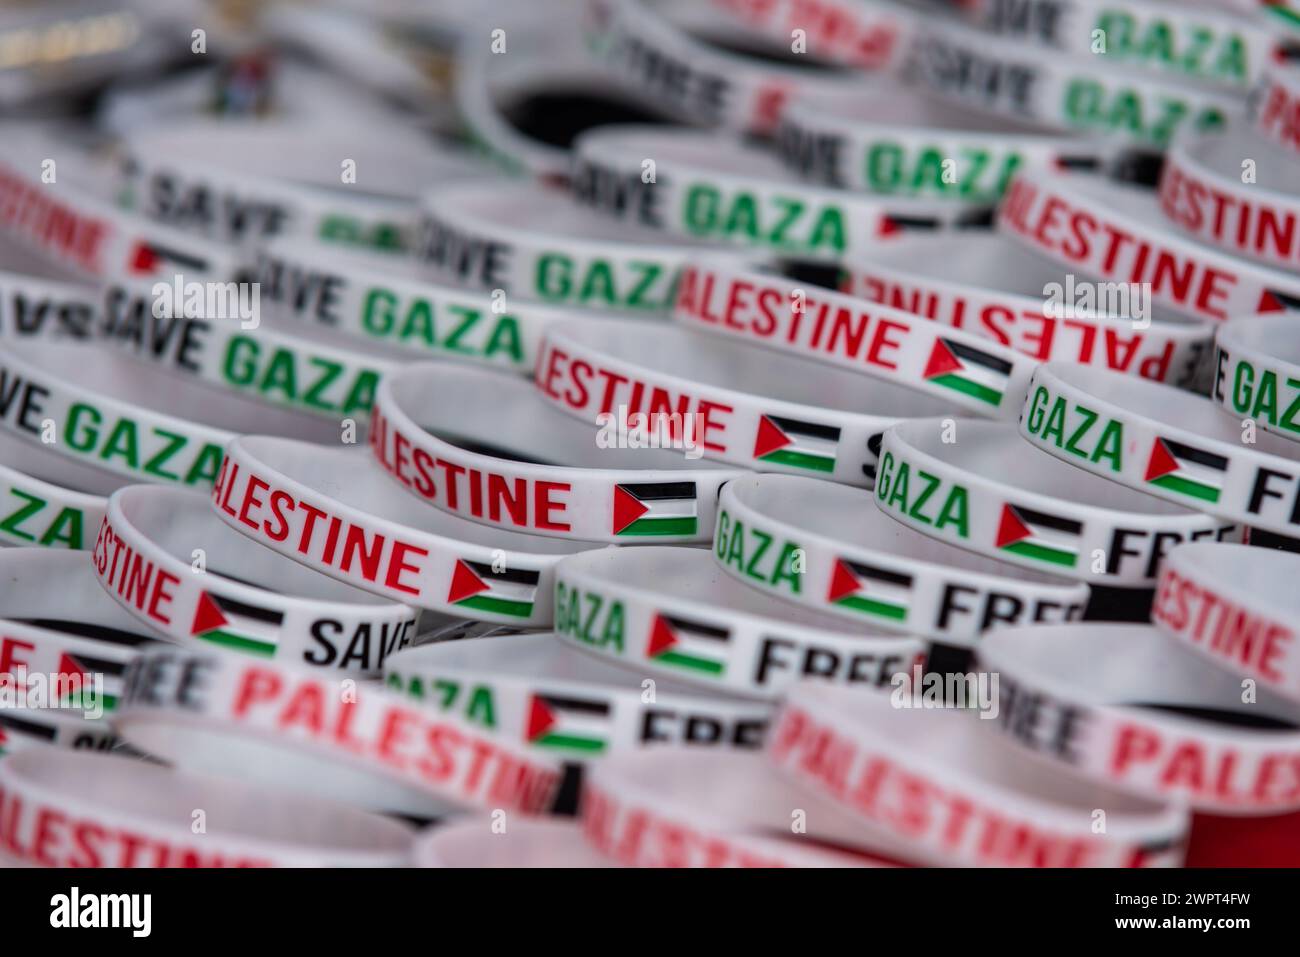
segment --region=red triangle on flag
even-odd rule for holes
[[[1283,304],[1272,291],[1265,289],[1261,293],[1258,305],[1256,311],[1261,313],[1276,312],[1283,311],[1285,308]]]
[[[881,220],[878,226],[878,235],[882,237],[894,235],[902,230],[899,225],[891,216],[884,216]]]
[[[929,357],[922,378],[929,379],[956,372],[962,371],[963,367],[960,361],[954,354],[943,339],[936,339],[934,347]]]
[[[531,698],[526,735],[526,740],[531,741],[536,740],[548,732],[557,722],[555,715],[540,696],[535,695]]]
[[[792,444],[793,440],[787,435],[766,416],[761,415],[753,453],[753,458],[760,458],[780,449]]]
[[[649,508],[638,499],[620,486],[616,485],[614,490],[613,513],[613,534],[618,534],[648,512]]]
[[[137,243],[132,255],[129,268],[134,272],[154,272],[159,262],[159,257],[145,242]]]
[[[1033,532],[1009,504],[1004,504],[1001,516],[995,545],[999,548],[1032,537]]]
[[[1178,462],[1166,445],[1163,439],[1157,438],[1152,448],[1145,475],[1144,480],[1149,481],[1177,471],[1180,467]]]
[[[666,620],[660,615],[656,615],[652,627],[646,654],[650,657],[655,657],[671,649],[677,645],[679,640]]]
[[[87,676],[87,671],[75,658],[65,652],[61,652],[57,668],[56,678],[83,678]]]
[[[861,586],[860,582],[843,560],[837,559],[834,567],[832,579],[827,596],[828,601],[834,602],[846,596],[857,592]]]
[[[455,603],[490,589],[489,585],[462,560],[457,561],[447,599],[448,603]]]
[[[191,629],[191,635],[199,635],[223,627],[229,623],[227,618],[215,602],[207,592],[201,592],[195,613]]]

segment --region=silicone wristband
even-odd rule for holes
[[[403,824],[322,800],[286,796],[233,781],[192,777],[137,761],[109,755],[27,752],[0,763],[0,792],[11,819],[0,846],[6,854],[46,867],[356,867],[405,866],[409,860],[413,832]],[[195,837],[195,809],[212,818],[212,826]]]
[[[874,197],[792,181],[774,158],[715,132],[622,125],[589,130],[576,140],[572,188],[576,201],[630,227],[651,229],[688,240],[752,248],[812,260],[831,261],[875,247],[901,231],[933,229],[954,225],[964,211],[950,203],[928,199]],[[653,163],[654,179],[645,183],[646,162]]]
[[[885,434],[880,477],[875,488],[876,503],[893,518],[925,534],[1001,560],[1086,581],[1093,585],[1149,585],[1155,582],[1159,560],[1177,543],[1201,539],[1240,541],[1240,527],[1133,491],[1121,491],[1024,444],[1010,424],[971,421],[958,423],[955,442],[945,442],[938,422],[916,422],[896,427]],[[1117,380],[1138,381],[1116,374]]]
[[[106,328],[105,337],[124,352],[173,374],[204,383],[223,392],[243,395],[251,399],[339,421],[368,417],[380,379],[399,367],[392,350],[372,345],[368,352],[314,328],[273,327],[259,322],[259,328],[251,329],[209,319],[174,316],[153,319],[148,330],[131,321]]]
[[[1070,621],[1082,616],[1090,593],[1087,585],[979,557],[912,531],[878,509],[867,492],[790,476],[766,475],[741,477],[725,485],[719,503],[714,555],[719,565],[734,578],[773,595],[872,626],[924,636],[948,643],[974,644],[982,632],[997,624]],[[801,556],[799,573],[791,569],[795,556]]]
[[[1017,352],[991,343],[977,335],[944,328],[915,314],[821,288],[806,289],[796,281],[712,262],[688,268],[683,274],[673,318],[698,330],[756,342],[766,347],[841,366],[933,395],[953,408],[1009,419],[1021,403],[1034,362]]]
[[[665,243],[648,231],[638,238],[573,205],[567,198],[533,184],[454,186],[427,194],[414,256],[437,277],[498,295],[557,306],[661,314],[671,306],[678,271],[698,249]]]
[[[807,55],[816,60],[847,65],[867,71],[887,71],[899,67],[915,29],[916,19],[912,12],[902,6],[869,0],[719,0],[711,0],[706,6],[734,25],[785,45],[791,41],[793,29],[803,30]]]
[[[1228,414],[1249,418],[1268,431],[1300,442],[1300,349],[1294,336],[1297,326],[1292,317],[1274,316],[1258,316],[1231,321],[1220,328],[1216,337],[1216,371],[1212,397]]]
[[[1243,704],[1242,686],[1236,676],[1150,626],[1073,624],[998,630],[987,635],[976,654],[982,667],[1000,675],[1001,703],[999,719],[987,723],[1039,758],[1128,792],[1224,814],[1274,814],[1300,807],[1300,711],[1260,688],[1257,703]]]
[[[1137,317],[1078,307],[1070,293],[1077,289],[1070,274],[998,235],[904,236],[888,246],[843,262],[841,288],[847,293],[913,313],[1013,349],[1039,361],[1061,361],[1108,368],[1185,387],[1197,384],[1215,332],[1207,320],[1189,321],[1160,309],[1144,323]],[[1060,298],[1051,298],[1052,283],[1060,290]]]
[[[93,552],[93,564],[101,585],[127,612],[178,643],[205,642],[246,654],[335,669],[347,674],[378,675],[387,656],[409,644],[417,633],[418,613],[408,605],[378,601],[365,592],[345,586],[255,544],[217,520],[204,496],[182,490],[132,486],[113,494]]]
[[[590,761],[627,750],[677,745],[708,750],[753,750],[761,747],[771,714],[771,705],[705,694],[686,685],[640,678],[632,671],[581,653],[553,634],[521,634],[466,641],[419,645],[396,654],[384,664],[385,684],[431,706],[493,730],[515,742],[567,760]]]
[[[116,735],[109,721],[102,718],[88,718],[76,712],[60,710],[6,708],[0,711],[0,760],[27,750],[40,750],[61,749],[91,751],[113,751],[124,755],[132,752]]]
[[[411,367],[385,381],[378,391],[369,435],[371,449],[380,465],[417,498],[472,521],[554,537],[622,543],[708,541],[720,486],[741,472],[700,465],[671,449],[602,447],[589,429],[546,403],[529,383],[476,369],[424,365]]]
[[[584,841],[579,823],[554,818],[508,822],[505,831],[494,831],[489,822],[474,820],[450,824],[431,829],[416,842],[412,855],[415,866],[431,868],[607,868],[619,866],[594,850]]]
[[[831,682],[877,689],[889,685],[895,675],[919,659],[923,645],[913,638],[861,634],[832,616],[810,612],[753,590],[722,574],[704,550],[666,546],[653,549],[608,549],[566,559],[556,568],[556,632],[578,647],[644,673],[674,677],[703,687],[772,700],[799,677],[812,676]]]
[[[953,404],[899,386],[742,343],[720,341],[686,329],[656,328],[640,323],[590,319],[554,324],[547,330],[536,369],[536,384],[550,403],[595,426],[608,414],[623,422],[643,413],[676,413],[697,423],[694,438],[704,457],[745,467],[818,476],[869,487],[876,478],[878,435],[903,417],[937,415],[953,410]],[[752,391],[761,382],[762,392]]]
[[[1245,261],[1177,235],[1163,221],[1153,192],[1092,178],[1027,171],[1016,175],[998,211],[997,230],[1070,270],[1078,269],[1105,280],[1146,285],[1153,302],[1192,316],[1223,321],[1235,315],[1300,309],[1300,278]]]
[[[423,505],[395,487],[362,450],[332,449],[268,437],[244,436],[231,442],[211,499],[220,519],[254,540],[330,576],[392,600],[458,616],[519,625],[548,625],[552,620],[551,585],[554,565],[563,556],[591,545],[491,529]]]
[[[141,656],[129,667],[124,700],[114,720],[120,735],[145,752],[169,760],[183,770],[241,778],[384,811],[427,813],[445,803],[541,814],[550,808],[560,779],[559,764],[498,736],[411,702],[384,689],[309,669],[219,652],[173,648]]]
[[[32,711],[44,706],[73,711],[114,710],[122,691],[122,677],[128,663],[144,651],[160,645],[154,632],[117,607],[101,591],[85,555],[28,548],[0,549],[0,578],[6,585],[0,597],[0,675],[13,683],[8,690],[15,693],[41,675],[51,691],[62,692],[60,701],[29,702]],[[18,678],[24,672],[29,676],[25,683]]]
[[[79,550],[89,547],[89,537],[102,519],[106,505],[106,495],[121,484],[110,477],[31,443],[0,432],[0,475],[0,544]]]
[[[585,779],[582,800],[582,830],[591,847],[627,867],[858,867],[879,865],[877,860],[832,849],[818,839],[846,834],[860,842],[863,836],[838,809],[821,804],[816,798],[784,787],[757,755],[734,753],[696,753],[675,748],[613,757],[593,765]],[[804,812],[809,833],[801,837],[792,827],[799,811]],[[780,836],[789,827],[789,837]]]
[[[1078,58],[1102,57],[1099,73],[1121,65],[1237,87],[1251,84],[1270,57],[1278,40],[1261,22],[1204,7],[1147,2],[1115,4],[1107,0],[1070,0],[1048,6],[1040,16],[1016,15],[993,0],[964,0],[964,8],[974,23],[1001,35],[1067,53]],[[1105,46],[1097,49],[1098,30]]]
[[[1098,68],[1083,59],[1043,56],[1038,50],[948,21],[941,23],[930,17],[919,32],[905,76],[910,81],[948,99],[997,116],[1038,124],[1050,129],[1112,135],[1142,146],[1164,147],[1182,128],[1204,129],[1216,126],[1241,107],[1236,96],[1120,67]]]
[[[1293,587],[1300,564],[1300,556],[1247,546],[1191,544],[1175,548],[1164,561],[1151,619],[1155,626],[1211,658],[1233,673],[1249,675],[1289,698],[1300,699],[1300,651],[1294,646],[1300,626],[1300,607]]]
[[[44,339],[92,339],[95,335],[95,325],[108,306],[115,303],[118,297],[80,282],[67,282],[36,278],[28,274],[7,269],[0,272],[0,335],[9,338],[38,337]],[[5,249],[5,261],[10,250]]]
[[[41,151],[25,143],[25,152],[11,153],[0,165],[0,229],[71,273],[94,278],[141,277],[167,277],[179,272],[196,279],[232,277],[237,265],[229,250],[122,211],[78,188],[62,184],[54,191],[40,179]]]
[[[834,97],[822,96],[794,102],[775,135],[777,156],[790,172],[826,186],[892,196],[942,199],[965,204],[988,205],[997,201],[1017,168],[1097,169],[1120,152],[1119,144],[1103,138],[1093,139],[1044,133],[1040,128],[1007,119],[971,115],[971,111],[904,87],[883,84],[870,98],[857,93]]]
[[[388,347],[414,357],[463,360],[528,374],[533,369],[544,325],[570,313],[516,300],[503,310],[489,295],[430,283],[397,271],[399,265],[354,253],[346,257],[324,245],[278,240],[267,245],[258,255],[256,269],[263,315],[275,320],[296,321],[335,330],[353,339]]]
[[[1253,131],[1262,138],[1287,151],[1300,153],[1300,71],[1284,62],[1275,62],[1266,68],[1259,84],[1252,94],[1249,115],[1253,122]]]
[[[774,724],[767,756],[786,776],[822,798],[893,834],[915,859],[938,865],[1041,867],[1178,866],[1189,823],[1187,812],[1176,806],[1135,799],[1100,785],[1063,787],[1058,775],[983,729],[970,714],[936,711],[905,712],[883,697],[872,699],[814,685],[792,686]],[[1098,808],[1104,812],[1105,830],[1096,829]]]
[[[139,481],[207,488],[216,477],[225,443],[254,423],[263,431],[279,431],[323,441],[337,441],[337,427],[313,417],[287,411],[272,412],[263,405],[231,395],[214,404],[209,394],[175,378],[89,343],[6,342],[0,350],[0,377],[13,400],[0,411],[0,425],[27,443],[39,443],[47,433],[53,437],[48,449],[104,471]]]
[[[1295,237],[1300,223],[1300,177],[1288,174],[1294,158],[1255,137],[1241,122],[1234,122],[1219,133],[1198,137],[1182,137],[1172,145],[1165,158],[1157,194],[1164,217],[1184,233],[1243,258],[1293,271],[1300,270],[1300,241]]]
[[[828,91],[846,90],[861,82],[853,74],[842,71],[790,68],[755,58],[730,53],[694,39],[641,0],[588,0],[587,42],[594,58],[620,79],[635,88],[646,101],[667,106],[672,113],[687,117],[701,125],[762,134],[771,132],[781,120],[788,101],[801,94],[818,95]]]
[[[272,125],[195,123],[142,132],[130,138],[122,166],[119,194],[124,207],[180,230],[243,246],[278,235],[306,237],[396,254],[407,249],[415,224],[409,201],[415,198],[414,184],[472,179],[473,164],[425,144],[400,144],[387,137],[374,141],[326,134],[321,126],[291,123]]]
[[[1213,400],[1102,370],[1047,364],[1036,370],[1020,427],[1021,435],[1034,445],[1071,465],[1154,496],[1281,534],[1296,533],[1300,526],[1300,447],[1268,433],[1259,435],[1256,443],[1244,444],[1242,428],[1215,412]]]

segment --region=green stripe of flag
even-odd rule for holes
[[[694,535],[697,530],[697,517],[683,517],[643,518],[635,521],[617,534],[621,535],[668,536],[675,536]]]
[[[957,391],[994,406],[999,405],[1003,397],[1001,392],[986,385],[952,374],[934,377],[930,382]]]
[[[606,742],[599,739],[554,733],[544,735],[533,742],[535,745],[568,749],[594,753],[602,752],[606,746]]]
[[[672,664],[682,667],[690,668],[707,674],[718,675],[723,672],[723,663],[680,653],[669,650],[656,655],[654,660],[667,664]]]
[[[1013,542],[1002,549],[1025,557],[1073,568],[1077,560],[1077,554],[1075,553],[1029,542]]]
[[[456,603],[456,607],[466,607],[481,611],[518,617],[527,617],[531,615],[533,610],[532,602],[495,598],[483,595],[475,595]]]
[[[907,607],[855,596],[849,596],[838,600],[834,604],[867,614],[899,621],[905,621],[908,611]]]
[[[835,463],[834,458],[807,454],[783,449],[779,449],[761,457],[761,461],[801,468],[822,472],[833,472]]]
[[[276,644],[217,629],[198,635],[200,639],[234,650],[248,653],[264,657],[273,657],[277,649]]]
[[[1175,475],[1166,475],[1150,480],[1151,483],[1183,495],[1194,497],[1212,503],[1217,503],[1220,495],[1220,490],[1208,485]]]

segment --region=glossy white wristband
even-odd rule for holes
[[[1215,375],[1211,397],[1229,414],[1254,421],[1262,428],[1295,441],[1300,441],[1300,336],[1300,327],[1292,316],[1254,316],[1232,320],[1220,328],[1216,337]]]

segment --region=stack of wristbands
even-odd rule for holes
[[[584,0],[545,9],[510,1],[341,11],[275,4],[193,30],[163,3],[139,0],[129,17],[15,10],[33,43],[0,45],[0,212],[0,864],[57,867],[1300,867],[1300,77],[1300,18],[1285,4],[1070,0],[1043,10],[994,0]]]

